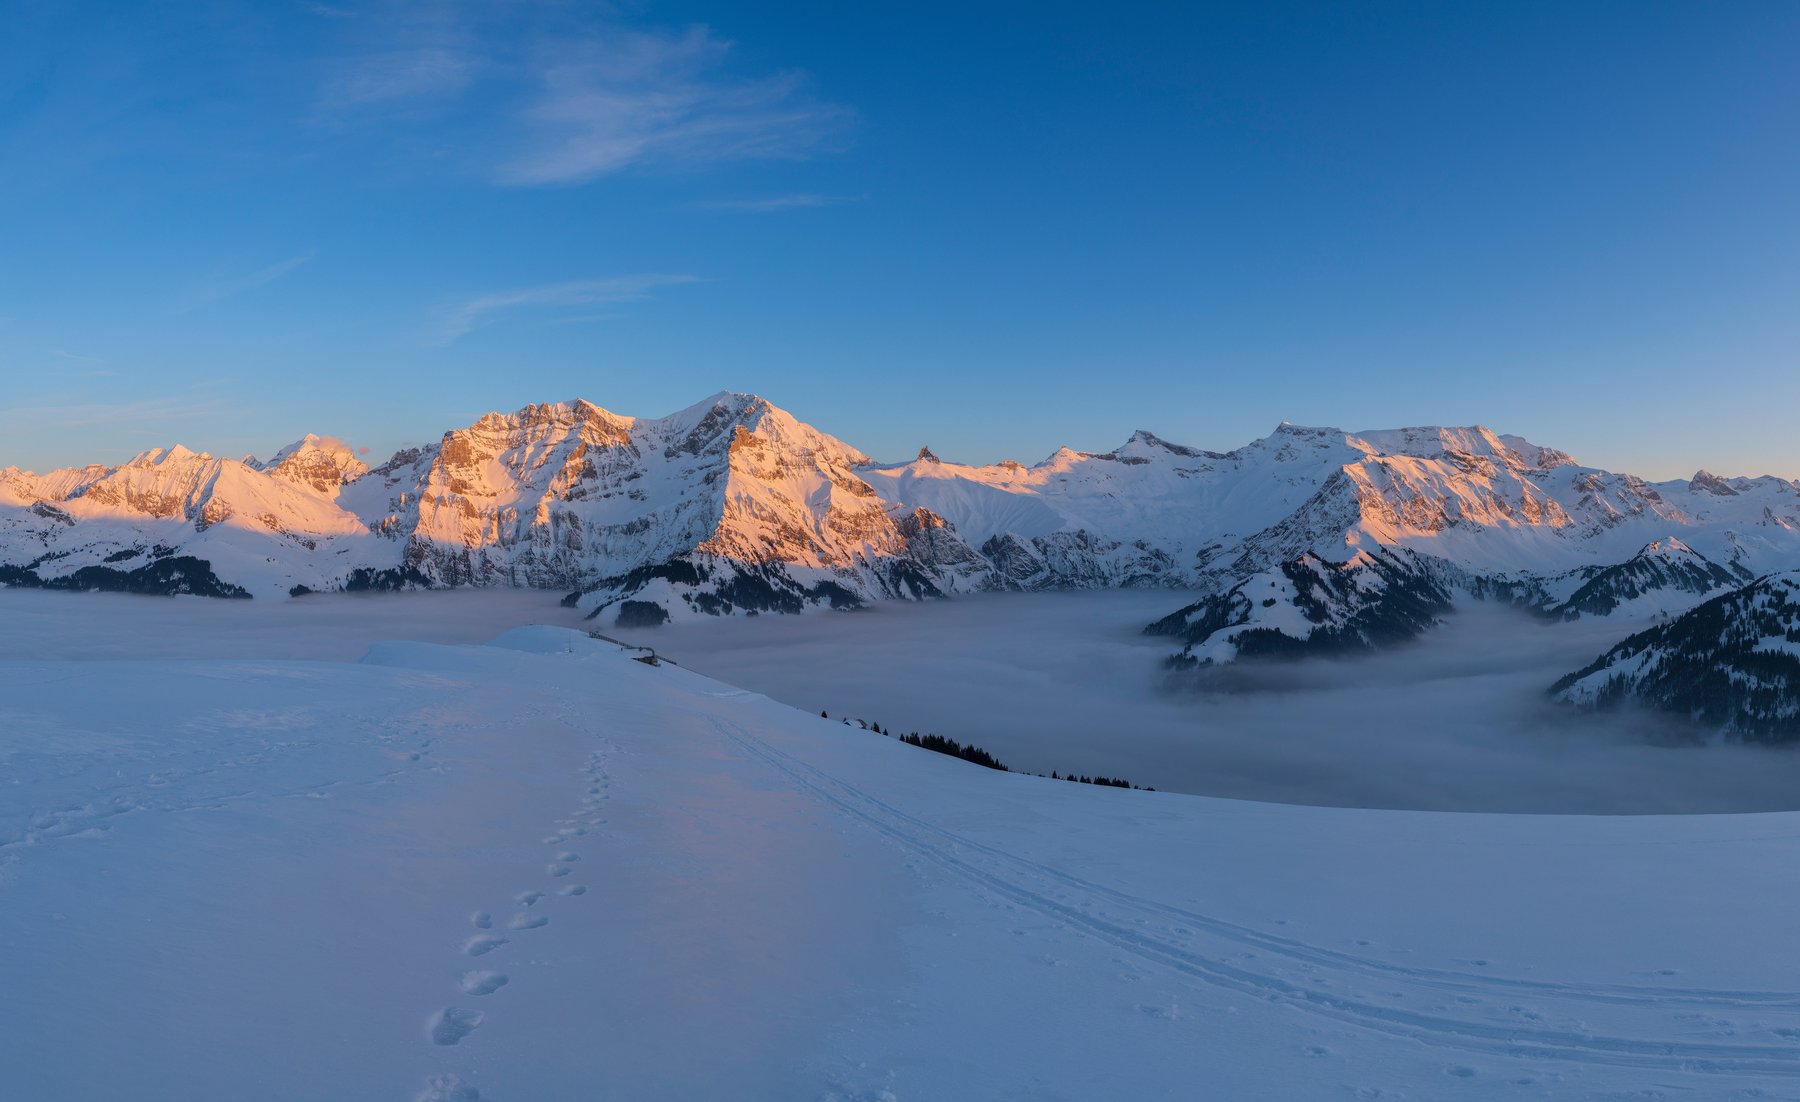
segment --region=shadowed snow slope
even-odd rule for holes
[[[1793,1095],[1800,1082],[1800,984],[1768,963],[1788,958],[1796,905],[1782,871],[1800,858],[1800,816],[1640,818],[1450,815],[1303,808],[1092,788],[991,772],[805,714],[672,666],[651,667],[573,631],[531,627],[476,648],[383,643],[358,664],[264,660],[5,662],[0,799],[0,941],[10,947],[0,1033],[0,1096],[198,1100],[840,1099],[1459,1098]]]

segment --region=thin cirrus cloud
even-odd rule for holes
[[[463,128],[466,148],[480,158],[482,175],[503,186],[532,187],[578,184],[636,167],[688,167],[730,161],[802,158],[831,147],[853,121],[853,111],[814,95],[806,74],[793,71],[747,75],[732,64],[732,45],[701,26],[674,33],[627,30],[610,22],[591,24],[578,33],[526,29],[516,37],[483,33],[452,18],[388,21],[380,42],[365,42],[327,66],[317,101],[325,117],[343,120],[448,120]]]
[[[354,10],[313,7],[314,13],[331,21],[341,49],[323,59],[317,103],[325,119],[352,120],[433,107],[453,100],[465,93],[487,65],[492,37],[484,38],[476,23],[480,9],[453,3],[375,3]]]
[[[689,275],[640,274],[611,278],[572,281],[484,293],[446,310],[431,343],[446,346],[477,328],[503,319],[527,315],[571,317],[577,320],[591,315],[591,307],[645,300],[655,288],[694,282],[699,278]]]
[[[382,107],[460,94],[472,81],[477,69],[476,59],[466,52],[446,46],[423,46],[414,48],[371,52],[344,60],[331,69],[320,96],[320,105],[329,111]]]
[[[234,403],[222,397],[198,393],[178,393],[141,399],[114,401],[94,399],[85,395],[55,395],[14,407],[6,420],[19,430],[49,426],[68,428],[115,425],[133,433],[147,423],[219,418],[239,412]]]
[[[316,253],[308,251],[251,271],[233,273],[221,272],[189,288],[177,304],[177,312],[185,312],[230,298],[275,282],[313,259]]]
[[[812,97],[805,76],[793,72],[746,80],[727,76],[722,68],[731,47],[700,27],[675,38],[634,33],[586,45],[555,60],[540,72],[541,96],[525,111],[526,143],[501,165],[495,177],[500,183],[525,186],[578,183],[640,165],[691,165],[745,159],[797,159],[818,150],[841,133],[852,117],[848,109]]]
[[[707,201],[696,204],[697,209],[709,211],[755,213],[774,213],[788,210],[832,206],[860,201],[861,197],[812,194],[791,194],[770,197],[726,199]]]

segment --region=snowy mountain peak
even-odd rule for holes
[[[166,448],[151,448],[139,453],[125,463],[125,467],[145,468],[173,464],[181,464],[190,461],[206,461],[212,458],[209,454],[202,452],[196,453],[179,444],[175,444]]]
[[[941,463],[939,457],[934,454],[928,446],[922,446],[919,451],[915,461],[925,463]]]
[[[1527,467],[1537,470],[1549,470],[1560,467],[1579,465],[1576,460],[1566,452],[1539,446],[1521,436],[1501,434],[1498,438],[1505,446],[1522,459]]]
[[[566,402],[531,404],[511,413],[489,412],[465,430],[452,430],[444,435],[446,440],[463,432],[504,433],[521,430],[537,432],[552,432],[578,429],[598,440],[623,439],[637,419],[614,414],[583,399]]]
[[[1711,494],[1722,497],[1735,497],[1741,492],[1725,479],[1701,468],[1688,483],[1690,492]]]
[[[1290,437],[1306,439],[1341,437],[1345,435],[1342,430],[1327,426],[1306,426],[1283,420],[1271,432],[1270,437]]]
[[[1483,459],[1511,468],[1527,468],[1529,463],[1487,428],[1478,425],[1465,427],[1428,426],[1361,432],[1350,436],[1350,443],[1377,455],[1394,455],[1425,459],[1468,457]]]
[[[278,451],[268,463],[259,465],[245,464],[253,469],[263,470],[301,486],[309,487],[322,494],[334,496],[342,484],[368,473],[369,467],[339,438],[308,435]]]
[[[1124,460],[1141,459],[1154,459],[1159,453],[1188,458],[1222,459],[1221,454],[1188,447],[1169,442],[1144,429],[1135,431],[1125,444],[1107,455]]]
[[[1684,542],[1673,536],[1669,536],[1650,542],[1634,557],[1641,558],[1653,556],[1694,556],[1698,554]]]
[[[670,426],[689,426],[697,424],[709,418],[748,416],[756,405],[769,406],[758,395],[725,390],[716,393],[692,405],[660,419]]]
[[[1581,582],[1565,601],[1545,607],[1548,614],[1566,619],[1594,616],[1661,614],[1691,606],[1706,596],[1743,585],[1751,576],[1738,565],[1719,565],[1674,536],[1666,536],[1650,542],[1624,563],[1572,575]]]

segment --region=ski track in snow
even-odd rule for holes
[[[591,751],[581,772],[583,793],[577,811],[555,821],[556,831],[542,839],[542,844],[567,847],[571,840],[606,822],[601,813],[610,785],[607,748]],[[459,1045],[487,1020],[487,1012],[451,1005],[438,1010],[426,1020],[427,1036],[433,1045],[447,1047]],[[481,1091],[453,1073],[429,1078],[424,1090],[414,1096],[415,1102],[483,1102]],[[511,902],[521,909],[504,923],[508,932],[527,933],[550,925],[550,916],[536,909],[547,897],[545,891],[527,887],[511,897]],[[462,972],[456,984],[463,995],[486,998],[511,984],[511,976],[503,971],[478,969]],[[464,942],[462,953],[468,957],[483,957],[512,944],[511,938],[479,933]],[[559,848],[554,861],[545,868],[545,875],[556,880],[566,877],[582,854],[569,848]],[[601,738],[597,731],[577,727],[570,712],[560,710],[552,717],[585,739]],[[495,926],[491,912],[477,908],[469,914],[469,924],[480,931]],[[588,893],[584,884],[564,883],[557,888],[557,895],[572,898]]]
[[[1266,933],[1101,886],[969,839],[907,814],[721,720],[711,719],[718,730],[740,748],[776,769],[810,795],[990,896],[1038,913],[1060,927],[1103,941],[1156,968],[1364,1029],[1467,1053],[1726,1075],[1748,1073],[1800,1078],[1800,995],[1792,993],[1570,984],[1484,976],[1382,963]],[[1551,1028],[1550,1003],[1601,1002],[1671,1013],[1671,1040],[1596,1035],[1581,1029],[1579,1015],[1563,1015],[1567,1028]],[[1750,1027],[1784,1039],[1786,1044],[1723,1043],[1683,1039],[1698,1022],[1737,1033],[1736,1022],[1697,1015],[1695,1009],[1727,1009],[1786,1012],[1779,1025],[1759,1021]],[[1290,979],[1253,960],[1288,963],[1298,975]],[[1534,995],[1547,1006],[1527,1006],[1512,1000]],[[1410,1001],[1428,1005],[1418,1011],[1399,1004]],[[1381,984],[1379,995],[1356,985]],[[1439,994],[1457,993],[1447,1004]],[[1223,944],[1208,951],[1207,940]]]

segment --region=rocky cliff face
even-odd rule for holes
[[[665,614],[795,611],[814,605],[845,607],[880,598],[926,596],[989,584],[987,566],[931,512],[893,508],[855,473],[867,458],[753,395],[721,395],[664,419],[639,419],[616,415],[585,402],[532,406],[511,415],[489,415],[467,429],[453,430],[432,448],[397,457],[345,492],[344,499],[378,533],[401,544],[400,577],[435,585],[519,585],[573,591],[579,604],[600,611],[628,601],[655,605]]]

